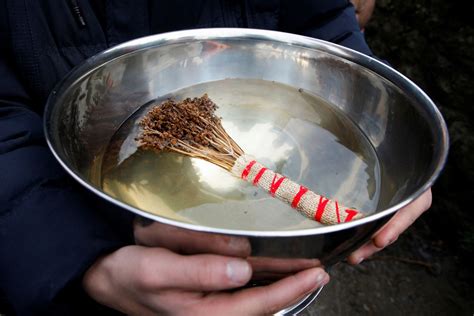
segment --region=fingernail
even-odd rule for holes
[[[326,276],[322,273],[321,273],[317,275],[316,280],[316,284],[319,286],[323,281],[325,277]]]
[[[241,260],[233,260],[227,263],[226,273],[229,279],[233,282],[237,284],[243,284],[245,283],[249,280],[251,271],[250,269],[250,265],[245,261]]]
[[[356,262],[356,264],[360,264],[365,258],[364,257],[360,257]]]
[[[319,273],[316,277],[315,282],[313,288],[313,290],[317,289],[324,285],[329,281],[329,277],[324,273]]]

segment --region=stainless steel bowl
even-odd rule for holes
[[[120,45],[98,54],[76,68],[58,85],[49,98],[45,115],[45,130],[49,146],[60,163],[77,181],[100,197],[134,213],[164,223],[189,229],[224,234],[247,236],[252,243],[252,255],[279,258],[319,258],[327,267],[341,260],[351,251],[366,241],[399,209],[411,202],[432,185],[443,168],[448,150],[448,136],[446,126],[437,108],[425,93],[407,78],[381,62],[352,50],[327,42],[279,32],[245,29],[201,29],[162,34],[138,39]],[[195,224],[159,216],[116,199],[105,193],[97,182],[95,166],[101,160],[105,148],[116,130],[140,106],[153,99],[167,94],[172,91],[197,84],[226,78],[259,79],[278,82],[303,89],[327,101],[358,125],[374,147],[380,162],[382,177],[379,208],[374,214],[360,220],[333,226],[286,230],[253,230],[221,228]]]

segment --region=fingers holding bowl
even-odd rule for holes
[[[432,196],[431,189],[429,189],[411,203],[398,211],[369,241],[350,255],[347,259],[350,264],[358,264],[375,253],[394,243],[402,233],[412,225],[415,221],[418,218],[426,211],[430,208],[432,201]]]
[[[249,256],[251,251],[251,247],[248,238],[244,237],[224,235],[194,231],[165,224],[138,217],[135,221],[134,226],[134,235],[136,243],[143,246],[154,247],[162,247],[181,254],[190,254],[209,253],[221,255],[245,258]]]

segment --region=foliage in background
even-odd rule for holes
[[[390,62],[394,68],[407,76],[417,84],[430,96],[440,109],[448,124],[451,146],[447,165],[442,175],[433,188],[434,196],[432,208],[418,225],[429,225],[435,235],[446,241],[465,257],[474,253],[474,132],[473,124],[474,103],[474,31],[472,20],[474,13],[474,7],[471,2],[436,0],[397,1],[393,0],[378,0],[373,17],[366,30],[366,39],[376,55]]]

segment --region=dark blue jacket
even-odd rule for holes
[[[80,282],[82,274],[99,256],[127,244],[133,243],[131,222],[134,216],[99,200],[80,187],[63,171],[46,146],[42,128],[42,114],[47,96],[57,82],[73,67],[93,55],[109,47],[141,36],[182,29],[212,27],[245,27],[278,30],[300,34],[335,42],[366,53],[370,52],[358,27],[353,8],[347,0],[189,0],[157,1],[137,0],[133,1],[77,0],[0,0],[0,227],[0,314],[4,310],[21,315],[45,314],[50,315],[90,314],[102,308],[82,294]]]

